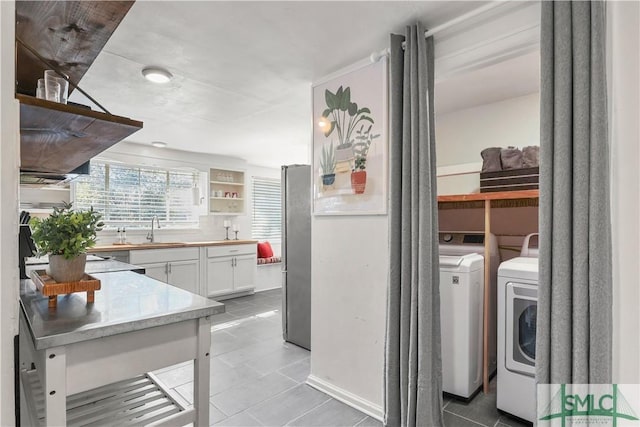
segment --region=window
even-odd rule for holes
[[[199,221],[197,206],[193,203],[193,187],[199,180],[199,172],[193,171],[174,170],[111,164],[92,161],[90,175],[79,178],[74,183],[74,208],[87,209],[92,206],[103,214],[103,219],[107,227],[117,227],[122,226],[134,228],[142,226],[147,227],[153,216],[158,216],[162,226],[187,227],[197,226]]]
[[[277,239],[281,239],[281,185],[280,180],[267,178],[253,177],[252,200],[253,200],[252,217],[252,238],[260,240]]]

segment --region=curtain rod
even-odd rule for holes
[[[496,0],[488,3],[465,14],[461,15],[431,29],[425,31],[425,39],[437,33],[447,29],[460,23],[475,17],[506,3],[511,0]],[[370,58],[371,62],[377,62],[381,57],[389,54],[389,48],[386,48],[381,51],[371,53]],[[406,46],[406,42],[402,42],[403,50]]]
[[[472,18],[484,13],[497,7],[509,2],[509,0],[496,0],[488,3],[481,7],[475,9],[465,14],[459,16],[455,18],[431,29],[425,31],[425,38],[426,38],[451,27]]]

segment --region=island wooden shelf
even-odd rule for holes
[[[437,197],[439,209],[484,209],[484,284],[484,290],[483,341],[483,390],[486,395],[489,391],[489,379],[490,375],[488,362],[489,356],[489,311],[496,310],[495,301],[491,301],[490,292],[491,276],[490,278],[491,265],[490,261],[491,257],[489,245],[491,229],[491,208],[502,208],[539,206],[539,189],[533,190],[508,191],[451,195],[441,195]]]
[[[142,122],[127,118],[91,110],[76,106],[49,101],[17,93],[16,97],[20,103],[21,161],[21,170],[65,174],[77,168],[89,159],[129,136],[143,127]]]

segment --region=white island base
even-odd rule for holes
[[[114,276],[126,273],[108,273],[102,275],[103,287],[96,295],[96,305],[79,314],[83,297],[77,293],[68,297],[74,301],[68,304],[61,299],[58,306],[58,315],[48,313],[42,308],[46,300],[31,293],[22,295],[20,318],[21,425],[69,426],[78,425],[136,425],[177,426],[192,423],[196,426],[208,426],[211,325],[210,315],[225,310],[222,305],[135,273],[128,272],[117,280],[107,280]],[[187,409],[171,398],[150,372],[185,361],[194,361],[194,406]],[[156,297],[131,298],[142,305],[138,307],[138,319],[132,318],[127,322],[118,314],[123,311],[122,304],[108,304],[117,295],[122,296],[120,284],[128,288],[132,284],[121,279],[132,279],[148,293],[149,289]],[[85,327],[73,328],[73,322],[81,322]],[[62,331],[65,326],[69,327],[68,332]],[[158,316],[149,315],[157,311]]]

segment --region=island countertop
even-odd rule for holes
[[[258,240],[221,240],[219,241],[208,241],[186,242],[172,242],[136,243],[101,245],[93,247],[88,250],[89,253],[96,253],[110,251],[127,250],[159,249],[171,248],[194,247],[219,246],[253,244],[257,244]]]
[[[95,303],[86,304],[86,293],[82,292],[59,297],[56,311],[49,311],[48,298],[39,293],[30,279],[21,280],[20,293],[20,302],[28,324],[35,348],[39,350],[168,324],[217,314],[225,311],[224,305],[206,298],[131,271],[114,272],[93,274],[101,283],[101,289],[95,292]]]

